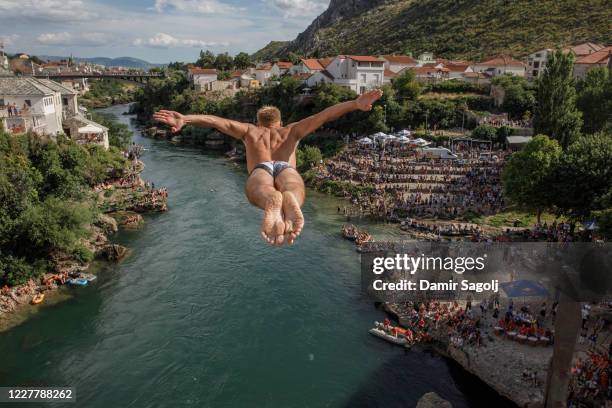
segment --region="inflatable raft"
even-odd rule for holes
[[[407,342],[406,338],[402,337],[394,336],[390,334],[389,334],[383,330],[378,328],[371,328],[369,331],[371,334],[397,345],[403,346],[407,344]]]

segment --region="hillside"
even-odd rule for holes
[[[328,9],[313,21],[309,27],[293,41],[273,54],[278,57],[293,52],[304,55],[324,56],[338,54],[377,54],[432,51],[438,56],[451,58],[477,59],[503,53],[521,57],[537,49],[586,41],[608,44],[612,43],[612,10],[609,0],[484,0],[477,1],[467,0],[332,0]]]
[[[273,58],[286,47],[290,44],[290,41],[272,41],[264,47],[251,55],[252,61],[265,61],[269,60]]]
[[[76,61],[80,61],[107,66],[108,67],[119,66],[128,68],[143,69],[147,70],[151,68],[163,66],[163,64],[155,64],[141,59],[130,57],[120,57],[116,58],[102,57],[94,57],[86,58],[72,57]],[[69,57],[55,56],[38,56],[42,60],[57,60],[66,59]]]

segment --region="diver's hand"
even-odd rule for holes
[[[152,118],[157,121],[161,122],[171,127],[171,131],[174,133],[178,132],[185,124],[185,120],[184,116],[178,112],[165,110],[161,110],[154,113]]]
[[[358,109],[365,111],[370,111],[372,108],[372,104],[382,97],[383,91],[379,89],[373,90],[363,94],[358,97],[356,101]]]

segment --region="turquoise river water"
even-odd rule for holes
[[[140,231],[119,233],[111,239],[129,247],[132,253],[120,264],[99,266],[98,279],[89,288],[69,289],[74,297],[57,305],[45,307],[20,326],[0,334],[0,385],[76,386],[77,403],[68,405],[91,408],[123,407],[414,407],[420,396],[432,390],[453,403],[454,408],[504,406],[508,404],[475,379],[444,358],[423,351],[406,352],[367,333],[373,322],[385,316],[360,294],[359,257],[352,244],[339,238],[339,229],[343,220],[336,212],[338,200],[312,192],[303,210],[308,224],[294,247],[272,248],[259,238],[260,211],[248,205],[243,195],[244,170],[229,164],[223,157],[207,155],[197,148],[176,146],[168,142],[143,138],[123,112],[126,105],[105,109],[134,130],[134,141],[146,145],[144,178],[169,189],[169,212],[145,216],[146,226]]]

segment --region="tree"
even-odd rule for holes
[[[593,211],[606,210],[606,202],[604,198],[612,189],[612,134],[603,132],[598,134],[582,136],[565,151],[554,170],[551,174],[547,184],[553,198],[553,204],[569,217],[579,220],[583,220],[591,216]]]
[[[300,172],[306,171],[312,167],[316,166],[322,159],[322,155],[319,147],[307,145],[302,148],[298,149],[296,156],[297,167]]]
[[[94,113],[93,120],[104,126],[108,128],[109,145],[117,147],[123,149],[128,146],[131,140],[132,134],[126,124],[119,123],[113,119],[110,115],[107,115],[99,113]]]
[[[485,140],[496,141],[498,137],[497,129],[495,127],[488,125],[481,125],[473,129],[471,134],[472,138],[481,140]]]
[[[522,119],[526,112],[532,112],[535,104],[535,97],[532,91],[518,84],[512,84],[505,89],[505,95],[502,109],[507,112],[510,118],[515,119]]]
[[[565,150],[579,135],[582,124],[581,114],[576,108],[576,91],[574,86],[573,73],[574,58],[572,53],[564,54],[559,48],[550,58],[544,72],[537,82],[537,88],[536,105],[534,111],[534,133],[546,134],[557,140]]]
[[[208,50],[206,51],[200,51],[200,55],[198,60],[196,61],[196,65],[202,68],[214,68],[216,58],[214,54],[210,51]]]
[[[233,58],[227,53],[221,53],[216,56],[214,63],[214,68],[221,71],[228,71],[232,69],[233,67]]]
[[[302,56],[293,52],[289,52],[287,59],[291,62],[296,65],[299,64],[302,58]]]
[[[250,56],[245,52],[239,52],[234,58],[234,66],[238,69],[245,69],[249,67],[252,64]]]
[[[416,100],[421,92],[421,86],[416,80],[415,72],[411,69],[407,69],[402,73],[394,78],[393,78],[392,82],[392,86],[397,93],[399,99],[406,100]]]
[[[552,201],[547,184],[551,173],[557,164],[561,153],[561,149],[557,141],[551,139],[544,135],[537,135],[520,151],[513,154],[505,166],[502,175],[502,185],[504,194],[509,200],[522,207],[537,212],[538,223],[544,210],[551,207]]]
[[[612,128],[612,77],[608,68],[601,67],[589,71],[584,79],[579,81],[576,85],[577,91],[577,107],[582,113],[584,121],[582,129],[583,133],[595,133],[603,130]]]

